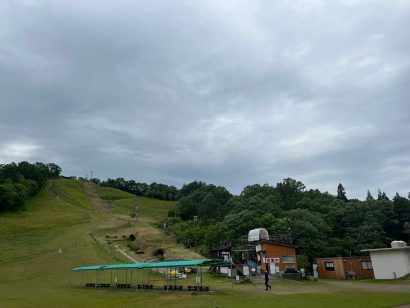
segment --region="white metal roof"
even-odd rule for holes
[[[258,241],[263,239],[265,240],[269,240],[269,236],[268,231],[264,228],[257,228],[259,229],[254,229],[249,231],[248,236],[248,240],[249,242]]]
[[[363,252],[368,252],[385,251],[391,251],[406,250],[410,249],[410,246],[406,246],[406,247],[387,248],[370,249],[360,250]]]

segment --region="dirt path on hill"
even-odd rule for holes
[[[108,246],[105,235],[101,234],[105,229],[107,234],[110,233],[117,234],[118,238],[132,234],[136,234],[136,239],[132,244],[138,248],[140,254],[136,255],[125,246],[126,242],[122,242],[115,245],[115,251],[121,258],[135,262],[158,261],[158,256],[155,256],[155,251],[162,248],[165,252],[164,259],[203,259],[204,257],[197,253],[188,249],[177,243],[174,236],[157,227],[158,221],[150,217],[139,215],[136,220],[127,215],[116,213],[114,208],[106,205],[108,204],[100,198],[100,187],[91,181],[84,184],[86,194],[90,200],[95,211],[91,214],[91,232],[98,234],[96,238],[104,245]]]
[[[87,182],[85,183],[84,184],[85,192],[87,196],[90,200],[94,209],[98,212],[109,213],[113,212],[112,208],[108,206],[106,201],[101,199],[100,194],[100,187],[94,183],[92,182]]]

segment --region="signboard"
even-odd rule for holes
[[[221,256],[222,255],[224,260],[227,261],[231,260],[230,259],[230,253],[228,252],[221,252]]]
[[[280,263],[280,258],[274,257],[276,258],[267,258],[265,259],[265,263]]]
[[[243,266],[243,275],[248,276],[249,276],[249,266]]]

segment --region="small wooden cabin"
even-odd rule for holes
[[[352,257],[342,257],[320,258],[316,258],[318,274],[319,278],[328,279],[370,279],[374,278],[373,268],[370,256],[354,256]]]

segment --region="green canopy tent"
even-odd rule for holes
[[[136,289],[152,289],[153,287],[150,283],[150,271],[148,271],[148,284],[144,284],[144,269],[153,269],[166,268],[166,277],[170,280],[164,288],[167,290],[170,289],[177,289],[182,290],[182,286],[176,287],[176,272],[178,268],[193,267],[197,268],[196,286],[191,286],[187,289],[202,290],[202,271],[200,271],[200,267],[208,267],[231,266],[229,261],[213,259],[201,259],[199,260],[178,260],[154,262],[135,263],[123,264],[99,265],[79,267],[71,269],[72,272],[82,272],[87,271],[96,270],[96,280],[95,284],[87,283],[86,286],[101,287],[109,287],[110,285],[101,283],[101,271],[111,271],[111,283],[112,285],[112,270],[117,270],[116,281],[117,287],[131,288],[133,268],[137,270],[137,282],[138,280],[138,274],[141,270],[141,284],[137,284]],[[118,284],[118,270],[126,270],[125,284]],[[170,274],[168,271],[174,268],[174,286],[172,286],[172,279]],[[130,283],[128,283],[128,270],[131,269],[131,274]],[[83,275],[82,277],[82,285],[83,283]]]

